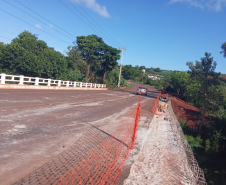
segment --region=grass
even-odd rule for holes
[[[129,88],[133,87],[133,85],[127,82],[124,83],[128,85],[128,89]]]

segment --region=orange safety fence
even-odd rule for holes
[[[117,180],[123,169],[125,162],[128,157],[129,151],[134,148],[135,143],[137,135],[138,124],[140,120],[141,96],[139,96],[139,101],[136,107],[131,112],[127,119],[120,125],[117,128],[110,136],[110,134],[91,152],[82,160],[64,175],[55,182],[54,185],[63,185],[74,184],[78,185],[87,184],[94,185],[115,184]]]
[[[161,92],[160,92],[156,100],[155,101],[152,111],[155,115],[157,115],[161,116],[161,114],[158,114],[157,111],[157,107],[159,103],[159,99],[161,95]]]

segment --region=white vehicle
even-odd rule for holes
[[[148,89],[145,87],[139,87],[137,90],[137,94],[141,94],[139,93],[146,95],[147,95]]]

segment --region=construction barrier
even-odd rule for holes
[[[152,111],[155,115],[157,115],[161,116],[161,114],[158,114],[157,111],[157,107],[159,103],[159,99],[161,95],[161,92],[160,92],[156,100],[155,101]]]
[[[54,185],[75,184],[79,185],[86,184],[96,185],[96,184],[100,185],[109,184],[115,184],[117,180],[123,169],[124,164],[128,156],[130,150],[134,148],[134,144],[136,139],[137,133],[138,124],[140,119],[140,115],[141,103],[139,98],[139,102],[136,107],[136,109],[131,110],[131,115],[127,119],[127,120],[120,125],[114,132],[105,139],[84,159],[77,165],[75,166],[69,171],[55,182]]]
[[[53,159],[13,184],[14,185],[53,184],[51,185],[86,184],[100,185],[107,184],[115,184],[121,173],[124,165],[129,154],[129,151],[133,149],[136,139],[138,126],[140,119],[141,101],[141,96],[139,96],[139,101],[136,107],[132,109],[126,119],[118,126],[116,126],[114,131],[105,131],[95,126],[90,124],[90,129],[73,145]]]

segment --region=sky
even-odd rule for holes
[[[221,46],[226,40],[226,0],[126,0],[47,0],[0,0],[0,42],[8,43],[26,29],[33,34],[38,34],[38,38],[45,41],[49,46],[64,54],[68,46],[73,44],[77,36],[95,34],[101,37],[107,44],[117,48],[125,48],[123,56],[123,65],[137,65],[141,66],[159,68],[166,70],[178,70],[187,71],[186,61],[190,61],[194,62],[204,56],[205,52],[211,53],[217,63],[216,71],[226,74],[226,60],[221,53]]]

